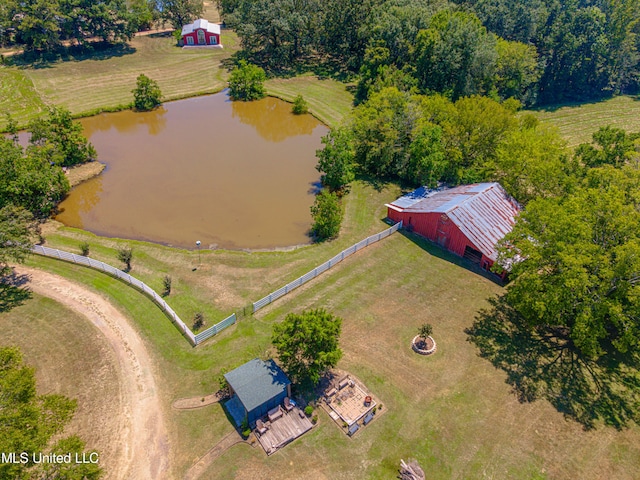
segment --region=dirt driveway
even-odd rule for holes
[[[27,274],[30,278],[28,286],[33,292],[52,299],[85,317],[102,332],[118,358],[118,375],[121,385],[120,412],[115,419],[96,419],[96,423],[109,422],[115,424],[110,428],[114,449],[113,461],[104,466],[107,479],[130,480],[164,479],[169,476],[168,453],[168,438],[151,360],[140,337],[121,313],[104,298],[80,285],[61,277],[38,270],[21,266],[15,269],[18,274]]]

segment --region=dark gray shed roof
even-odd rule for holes
[[[273,360],[269,360],[265,362],[256,358],[224,375],[225,378],[231,387],[235,392],[247,411],[249,412],[282,393],[287,390],[287,386],[291,383],[285,374]]]

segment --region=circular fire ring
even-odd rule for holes
[[[423,355],[428,355],[432,354],[436,351],[437,347],[435,340],[430,336],[426,338],[433,344],[429,348],[423,349],[418,347],[418,341],[421,337],[420,335],[416,335],[412,341],[412,349],[417,353]]]

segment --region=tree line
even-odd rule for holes
[[[29,50],[51,50],[61,45],[62,41],[70,41],[78,45],[86,45],[90,39],[96,38],[109,43],[129,41],[136,32],[149,29],[157,22],[167,22],[177,29],[199,17],[204,9],[202,0],[4,0],[0,6],[0,45],[17,45]]]
[[[253,61],[276,71],[297,69],[301,64],[338,64],[339,68],[358,76],[357,103],[366,100],[369,94],[387,86],[395,86],[401,90],[427,94],[440,92],[453,100],[475,94],[487,95],[495,99],[515,98],[527,105],[593,98],[610,94],[638,92],[640,82],[640,0],[537,0],[530,2],[511,0],[458,0],[454,2],[422,0],[219,0],[219,6],[225,22],[239,33],[244,51]]]

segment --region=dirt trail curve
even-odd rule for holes
[[[115,307],[104,298],[80,285],[61,277],[38,270],[21,266],[16,269],[17,273],[29,275],[30,279],[28,286],[33,292],[50,298],[84,316],[100,330],[110,344],[117,356],[122,395],[121,404],[123,408],[119,418],[113,421],[118,423],[118,446],[113,465],[105,465],[108,479],[129,480],[165,479],[169,477],[168,454],[168,439],[158,392],[153,375],[153,365],[144,345],[139,336],[126,319]]]

